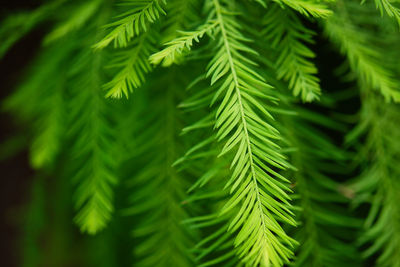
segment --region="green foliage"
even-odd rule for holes
[[[351,241],[357,237],[353,232],[361,227],[361,220],[351,217],[342,204],[347,202],[352,191],[333,179],[334,175],[345,175],[344,166],[350,155],[334,144],[316,125],[320,128],[329,128],[333,130],[343,130],[345,126],[324,116],[296,107],[296,115],[283,117],[284,126],[290,141],[296,150],[290,153],[293,163],[298,169],[293,175],[294,181],[295,198],[301,211],[299,215],[300,225],[295,232],[295,237],[301,245],[297,251],[297,256],[294,266],[359,266],[360,257],[356,247],[351,245]]]
[[[21,122],[26,123],[33,122],[32,138],[30,151],[31,155],[30,159],[33,167],[37,168],[48,167],[54,162],[58,155],[63,138],[63,133],[66,129],[64,124],[62,123],[65,119],[66,107],[63,101],[63,96],[65,88],[65,73],[57,71],[69,56],[72,49],[71,44],[58,45],[42,53],[36,61],[29,72],[33,74],[22,83],[17,93],[8,99],[4,104],[5,109],[13,112],[17,114]],[[36,72],[35,65],[46,65]],[[57,51],[55,56],[53,51]],[[24,105],[23,109],[19,108]]]
[[[383,63],[384,55],[383,47],[380,40],[376,40],[377,36],[367,32],[369,28],[364,25],[366,24],[370,27],[379,27],[379,20],[377,25],[376,21],[370,19],[371,12],[366,8],[361,8],[351,1],[348,3],[340,5],[337,14],[326,21],[325,26],[327,35],[340,46],[342,53],[346,55],[349,61],[350,66],[355,73],[370,87],[374,89],[380,90],[387,101],[392,100],[396,102],[400,102],[400,92],[393,72]],[[364,30],[360,27],[366,27],[367,30]]]
[[[48,18],[54,10],[56,10],[66,0],[58,0],[42,6],[36,10],[32,12],[22,12],[8,16],[1,22],[0,35],[1,42],[0,45],[0,59],[4,56],[7,51],[21,38],[39,24]]]
[[[132,93],[134,88],[140,87],[145,80],[145,75],[153,69],[148,60],[148,58],[155,49],[154,47],[155,39],[149,32],[143,34],[134,41],[131,46],[121,51],[115,53],[111,63],[108,67],[111,68],[118,68],[118,71],[108,83],[104,84],[104,88],[108,91],[105,97],[121,98],[123,94],[128,98],[130,93]]]
[[[383,105],[384,102],[382,98],[371,92],[366,92],[360,114],[360,121],[356,128],[348,135],[347,141],[355,146],[359,146],[357,137],[365,135],[366,140],[362,149],[360,149],[355,161],[358,164],[363,167],[363,171],[349,187],[356,193],[355,204],[367,203],[372,206],[364,224],[364,232],[359,239],[360,245],[369,245],[363,252],[364,257],[370,257],[380,252],[376,264],[380,266],[400,266],[400,259],[397,252],[399,248],[399,241],[398,228],[399,226],[398,213],[398,184],[395,179],[400,176],[397,162],[400,154],[400,147],[398,142],[400,135],[398,127],[400,111],[398,106],[394,105]]]
[[[251,66],[256,64],[242,54],[246,53],[256,55],[257,53],[245,45],[249,40],[240,33],[240,28],[234,15],[230,15],[231,11],[217,0],[215,0],[213,9],[218,25],[218,32],[216,52],[208,67],[207,76],[211,77],[211,85],[218,84],[212,100],[211,105],[220,99],[216,112],[215,126],[218,130],[216,137],[219,141],[226,138],[226,142],[219,156],[226,154],[231,151],[235,153],[231,163],[232,175],[227,181],[232,197],[221,210],[222,215],[237,206],[241,207],[230,224],[229,230],[233,232],[238,231],[234,244],[238,249],[239,257],[243,258],[246,263],[256,266],[261,263],[267,266],[271,263],[276,266],[281,265],[291,257],[291,251],[281,246],[280,242],[292,246],[293,241],[283,230],[276,220],[280,220],[295,225],[295,221],[291,217],[289,198],[287,194],[288,186],[284,184],[289,181],[277,173],[269,165],[279,169],[284,169],[289,167],[284,158],[279,152],[280,147],[273,143],[271,139],[280,140],[279,132],[267,121],[273,119],[266,108],[260,103],[260,99],[275,100],[270,94],[271,87],[264,80]]]
[[[127,10],[122,13],[117,15],[117,20],[107,25],[106,28],[113,28],[111,32],[104,37],[101,41],[97,43],[94,47],[98,49],[104,48],[113,42],[116,47],[126,47],[131,39],[146,31],[149,25],[157,21],[161,14],[165,14],[163,7],[167,0],[142,0],[138,1],[134,0],[126,0],[124,3],[124,9]]]
[[[281,5],[286,5],[297,11],[302,14],[307,16],[311,16],[319,18],[325,18],[332,14],[332,11],[328,8],[327,4],[322,1],[297,0],[293,1],[287,0],[272,0],[275,2]]]
[[[202,37],[206,34],[212,36],[212,30],[219,24],[215,21],[208,21],[205,25],[201,25],[197,30],[190,32],[181,32],[182,36],[170,41],[165,44],[166,48],[150,56],[150,60],[152,64],[158,64],[163,61],[163,66],[168,66],[172,64],[176,59],[180,55],[186,50],[190,50],[194,43],[195,42],[199,42]]]
[[[400,26],[400,10],[399,3],[395,1],[383,0],[375,0],[375,4],[381,13],[382,15],[385,11],[388,16],[393,18],[396,19]]]
[[[3,146],[0,156],[10,155],[19,147],[28,146],[30,163],[41,178],[36,179],[29,208],[23,248],[23,266],[61,266],[65,255],[77,255],[64,263],[73,266],[239,266],[254,267],[311,266],[400,266],[400,228],[398,187],[400,151],[399,107],[400,95],[399,9],[396,1],[320,0],[128,0],[110,1],[106,0],[66,1],[47,2],[36,9],[7,16],[0,28],[0,58],[25,35],[38,26],[45,32],[42,45],[19,82],[16,90],[2,104],[3,110],[12,114],[22,133]],[[69,226],[72,219],[82,232],[97,236],[88,238],[74,233]]]
[[[171,77],[163,77],[148,88],[157,94],[158,96],[148,100],[144,100],[145,106],[135,109],[131,99],[126,106],[126,112],[132,114],[122,121],[121,127],[133,129],[128,141],[134,140],[135,144],[145,143],[149,139],[153,140],[139,150],[129,142],[125,143],[125,156],[121,166],[121,171],[127,179],[126,184],[130,190],[129,197],[129,207],[123,210],[124,214],[131,216],[135,219],[132,231],[133,240],[139,244],[134,249],[135,266],[193,266],[193,258],[187,249],[193,245],[193,231],[189,231],[186,227],[182,227],[181,222],[189,217],[187,210],[180,204],[186,195],[185,190],[189,183],[190,173],[177,171],[172,165],[176,159],[182,152],[182,144],[178,142],[180,128],[179,111],[176,106],[176,101],[179,97],[173,87],[164,87],[162,83],[174,80],[177,76],[171,73]],[[147,111],[147,106],[153,110],[153,114],[144,120],[139,120]],[[145,99],[141,93],[136,96]]]
[[[75,195],[76,201],[76,208],[78,212],[75,218],[76,223],[80,226],[82,231],[94,234],[105,227],[110,219],[114,208],[112,203],[113,195],[112,186],[117,183],[116,167],[117,161],[113,149],[116,134],[109,115],[111,110],[109,103],[105,100],[100,90],[102,84],[100,76],[101,74],[100,68],[102,60],[100,54],[91,57],[90,51],[86,51],[78,57],[77,62],[79,65],[73,66],[71,72],[71,100],[75,107],[70,113],[68,134],[73,143],[70,148],[71,160],[70,164],[75,166],[71,171],[71,179],[77,186]],[[81,71],[81,68],[90,68],[92,72],[86,73]]]
[[[78,5],[74,8],[72,12],[72,16],[69,16],[53,30],[47,35],[44,41],[46,44],[60,38],[77,29],[81,28],[98,10],[102,1],[96,0],[92,1],[88,1],[82,5]]]
[[[301,95],[303,102],[310,102],[319,98],[321,91],[319,83],[319,78],[316,76],[317,72],[317,67],[309,60],[315,57],[315,53],[304,44],[313,43],[312,37],[315,33],[303,26],[301,22],[293,12],[289,11],[282,11],[279,7],[275,6],[270,8],[265,18],[265,34],[272,43],[272,46],[276,48],[279,52],[279,56],[276,62],[277,68],[277,77],[285,80],[289,82],[289,86],[293,91],[294,96]]]

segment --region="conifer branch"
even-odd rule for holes
[[[303,26],[301,22],[291,10],[282,10],[276,6],[271,6],[265,18],[264,24],[266,28],[264,33],[267,39],[272,42],[273,47],[277,49],[278,56],[276,64],[277,68],[277,78],[285,80],[289,82],[289,88],[293,90],[293,96],[300,96],[303,102],[310,102],[314,100],[318,100],[321,93],[319,82],[319,78],[316,76],[317,72],[317,67],[309,60],[315,57],[315,53],[305,45],[313,42],[312,37],[315,33]]]
[[[352,71],[356,73],[361,80],[371,88],[379,90],[387,101],[393,100],[395,102],[400,102],[400,91],[395,79],[394,78],[394,73],[382,63],[385,58],[382,57],[383,53],[378,46],[376,46],[364,29],[360,28],[350,20],[349,13],[345,10],[346,6],[344,3],[340,3],[341,11],[327,20],[324,25],[326,34],[340,47],[342,53],[347,56]],[[347,4],[352,8],[351,10],[351,14],[355,14],[356,10],[354,5]],[[352,19],[356,19],[357,16],[362,17],[362,14],[352,15]]]
[[[380,12],[382,16],[384,12],[390,17],[396,19],[396,20],[400,27],[400,8],[398,5],[396,8],[395,3],[397,1],[381,0],[374,0],[376,7]],[[366,0],[362,1],[364,2]],[[397,4],[399,4],[398,1]]]
[[[113,61],[108,68],[118,68],[120,69],[113,79],[103,86],[107,90],[106,97],[120,98],[124,95],[129,99],[129,94],[133,92],[133,89],[141,86],[145,80],[145,75],[150,72],[152,68],[149,62],[148,57],[155,49],[154,45],[156,41],[152,33],[149,31],[144,33],[134,40],[132,42],[128,48],[123,51],[115,51]]]
[[[126,47],[131,39],[143,32],[147,31],[149,26],[147,25],[154,23],[159,19],[161,14],[165,15],[166,14],[162,6],[166,4],[166,0],[142,0],[138,1],[134,0],[125,0],[125,6],[130,10],[118,16],[118,20],[105,26],[108,28],[112,28],[114,29],[93,47],[96,49],[100,49],[104,48],[114,41],[114,47]]]
[[[190,50],[194,43],[195,42],[200,42],[200,39],[206,34],[212,36],[213,29],[217,26],[217,22],[213,21],[210,21],[205,24],[199,27],[194,31],[184,32],[180,32],[182,36],[170,41],[165,44],[166,48],[150,56],[150,60],[152,64],[159,64],[162,62],[162,66],[168,66],[175,62],[175,59],[185,51],[183,50]]]
[[[187,31],[197,24],[202,20],[201,15],[201,11],[200,9],[203,4],[202,1],[196,0],[175,0],[168,3],[166,11],[168,14],[164,22],[165,28],[162,30],[160,42],[164,44],[174,40],[180,36],[182,32]],[[171,65],[173,63],[179,63],[183,60],[184,56],[183,54],[176,54],[174,58],[174,62],[167,63],[164,59],[163,66]]]
[[[90,234],[95,234],[105,228],[110,220],[114,210],[113,201],[113,188],[118,182],[116,169],[118,163],[114,154],[115,132],[112,126],[114,120],[109,116],[111,108],[110,105],[102,95],[101,86],[102,82],[101,75],[101,71],[102,53],[91,54],[88,50],[78,56],[80,65],[72,69],[73,76],[71,78],[73,83],[71,86],[73,100],[75,107],[74,111],[70,113],[70,131],[69,136],[73,144],[70,150],[70,161],[71,167],[69,170],[73,182],[76,186],[75,195],[75,207],[78,211],[74,221],[80,226],[82,232],[86,232]],[[91,71],[89,72],[80,71],[83,69]]]
[[[275,2],[281,5],[286,5],[291,8],[306,16],[310,16],[318,18],[326,18],[333,14],[333,13],[328,7],[326,4],[320,1],[309,0],[272,0]]]
[[[267,93],[270,87],[250,66],[255,64],[249,59],[244,57],[243,52],[254,54],[256,53],[242,43],[248,41],[238,30],[238,25],[230,10],[226,9],[218,0],[213,0],[213,7],[218,25],[219,40],[217,54],[210,63],[207,76],[211,76],[211,83],[214,84],[221,79],[221,86],[215,94],[213,102],[221,95],[222,101],[217,111],[215,126],[218,130],[217,136],[218,140],[229,139],[222,150],[220,155],[226,154],[233,149],[237,149],[230,167],[234,169],[231,178],[226,185],[231,187],[232,197],[221,210],[222,214],[226,213],[234,208],[241,208],[229,226],[229,231],[234,232],[238,231],[235,241],[238,255],[244,263],[254,266],[259,264],[281,266],[291,258],[292,254],[290,247],[294,242],[284,231],[275,219],[294,225],[294,221],[291,217],[290,204],[286,201],[290,198],[285,191],[290,191],[284,183],[288,181],[271,168],[285,169],[289,167],[275,144],[270,139],[280,139],[279,133],[265,120],[272,117],[264,106],[258,101],[257,97],[271,98]],[[263,130],[253,123],[261,123]],[[256,110],[263,115],[258,114]]]

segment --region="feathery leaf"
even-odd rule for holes
[[[380,91],[387,101],[392,100],[396,102],[400,102],[400,89],[394,78],[394,74],[391,69],[386,67],[382,58],[383,52],[379,46],[375,44],[377,40],[371,40],[372,36],[367,32],[367,28],[362,28],[351,21],[365,17],[362,23],[367,23],[366,19],[373,23],[374,21],[369,19],[368,13],[364,15],[358,4],[350,3],[343,3],[335,15],[326,20],[324,25],[326,34],[330,37],[331,40],[339,45],[341,52],[347,56],[351,69],[370,87]],[[348,14],[354,14],[350,18]]]
[[[94,45],[94,49],[102,49],[108,46],[113,41],[115,47],[126,47],[131,39],[148,30],[149,24],[155,23],[159,18],[161,14],[166,14],[162,6],[166,4],[166,0],[124,0],[123,5],[127,11],[124,13],[117,16],[117,20],[107,25],[107,28],[113,28],[111,32],[104,37],[101,41]]]
[[[385,11],[387,15],[392,18],[395,18],[397,22],[399,25],[400,27],[400,8],[399,6],[395,6],[396,4],[396,2],[395,1],[383,0],[374,0],[375,2],[376,7],[381,13],[382,16]],[[397,4],[399,4],[398,1]]]
[[[312,37],[315,33],[303,26],[301,22],[291,10],[283,10],[275,5],[270,7],[264,21],[266,27],[265,32],[266,38],[272,42],[272,46],[276,48],[279,55],[276,62],[277,68],[277,78],[285,80],[289,82],[289,88],[293,90],[293,96],[300,96],[303,102],[310,102],[319,98],[321,91],[318,77],[316,77],[317,71],[316,66],[309,60],[315,57],[315,53],[305,45],[308,43],[313,43]]]
[[[166,48],[150,56],[150,60],[152,64],[159,64],[162,62],[162,66],[168,66],[174,63],[177,56],[182,54],[186,50],[190,50],[194,43],[195,42],[200,42],[200,39],[206,34],[212,36],[213,29],[217,26],[217,22],[213,21],[208,21],[207,23],[198,27],[195,31],[185,32],[181,32],[182,36],[170,41],[165,44]]]
[[[145,75],[152,70],[151,66],[148,59],[149,55],[155,50],[154,45],[156,40],[151,32],[146,32],[131,42],[130,46],[122,51],[115,51],[113,60],[109,67],[112,68],[116,68],[120,69],[111,81],[110,81],[103,86],[107,90],[106,97],[121,98],[124,94],[127,99],[130,93],[132,93],[134,88],[140,87],[145,80]]]
[[[306,16],[310,16],[318,18],[326,18],[331,15],[332,15],[332,11],[330,10],[326,4],[321,1],[307,0],[272,0],[275,2],[283,6],[286,5],[291,8]]]
[[[218,140],[227,139],[220,155],[230,152],[235,154],[231,163],[232,175],[225,185],[230,188],[231,195],[230,199],[221,210],[221,214],[226,214],[232,210],[236,211],[228,228],[229,232],[235,235],[234,243],[238,257],[246,264],[250,266],[257,266],[258,264],[280,266],[289,261],[292,256],[291,248],[295,242],[284,231],[278,221],[295,225],[290,208],[288,192],[287,179],[279,175],[275,170],[289,168],[290,166],[279,152],[279,147],[273,142],[280,139],[278,131],[267,122],[273,118],[259,99],[275,99],[269,94],[271,88],[253,68],[256,64],[244,54],[256,55],[255,51],[244,44],[249,40],[239,32],[240,27],[233,12],[226,3],[214,0],[210,4],[210,13],[215,16],[218,26],[215,31],[216,45],[216,54],[209,64],[207,76],[211,78],[211,84],[219,87],[211,101],[212,105],[218,99],[215,126],[218,130],[216,136]]]

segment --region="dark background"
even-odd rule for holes
[[[26,203],[29,201],[31,184],[33,179],[33,172],[29,166],[27,150],[20,150],[14,152],[11,158],[4,159],[5,155],[0,155],[0,250],[1,266],[10,267],[19,266],[20,250],[19,242],[21,242],[21,230],[25,217]],[[0,101],[2,101],[13,91],[21,76],[24,66],[27,65],[34,56],[40,45],[40,40],[43,33],[39,31],[34,31],[28,35],[17,43],[13,47],[0,62]],[[10,115],[0,111],[0,151],[7,152],[4,145],[7,139],[18,137],[21,131],[16,125]],[[25,0],[16,0],[12,1],[0,0],[0,22],[8,15],[19,10],[25,10],[32,9],[39,5],[41,1]]]

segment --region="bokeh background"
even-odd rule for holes
[[[21,134],[19,127],[13,121],[10,115],[0,111],[0,178],[0,214],[1,218],[0,223],[0,250],[2,262],[1,266],[20,266],[20,244],[22,237],[22,226],[24,221],[26,221],[26,208],[30,198],[30,194],[34,173],[29,166],[27,151],[18,148],[18,145],[13,145],[5,140],[14,140],[18,143],[17,138],[24,138]],[[9,95],[17,83],[20,76],[23,72],[23,66],[29,63],[40,45],[40,39],[43,33],[39,30],[33,32],[17,43],[1,61],[0,66],[0,99],[2,100]],[[41,1],[25,0],[12,1],[8,0],[0,0],[0,21],[8,14],[14,11],[22,9],[33,9],[39,5]]]

